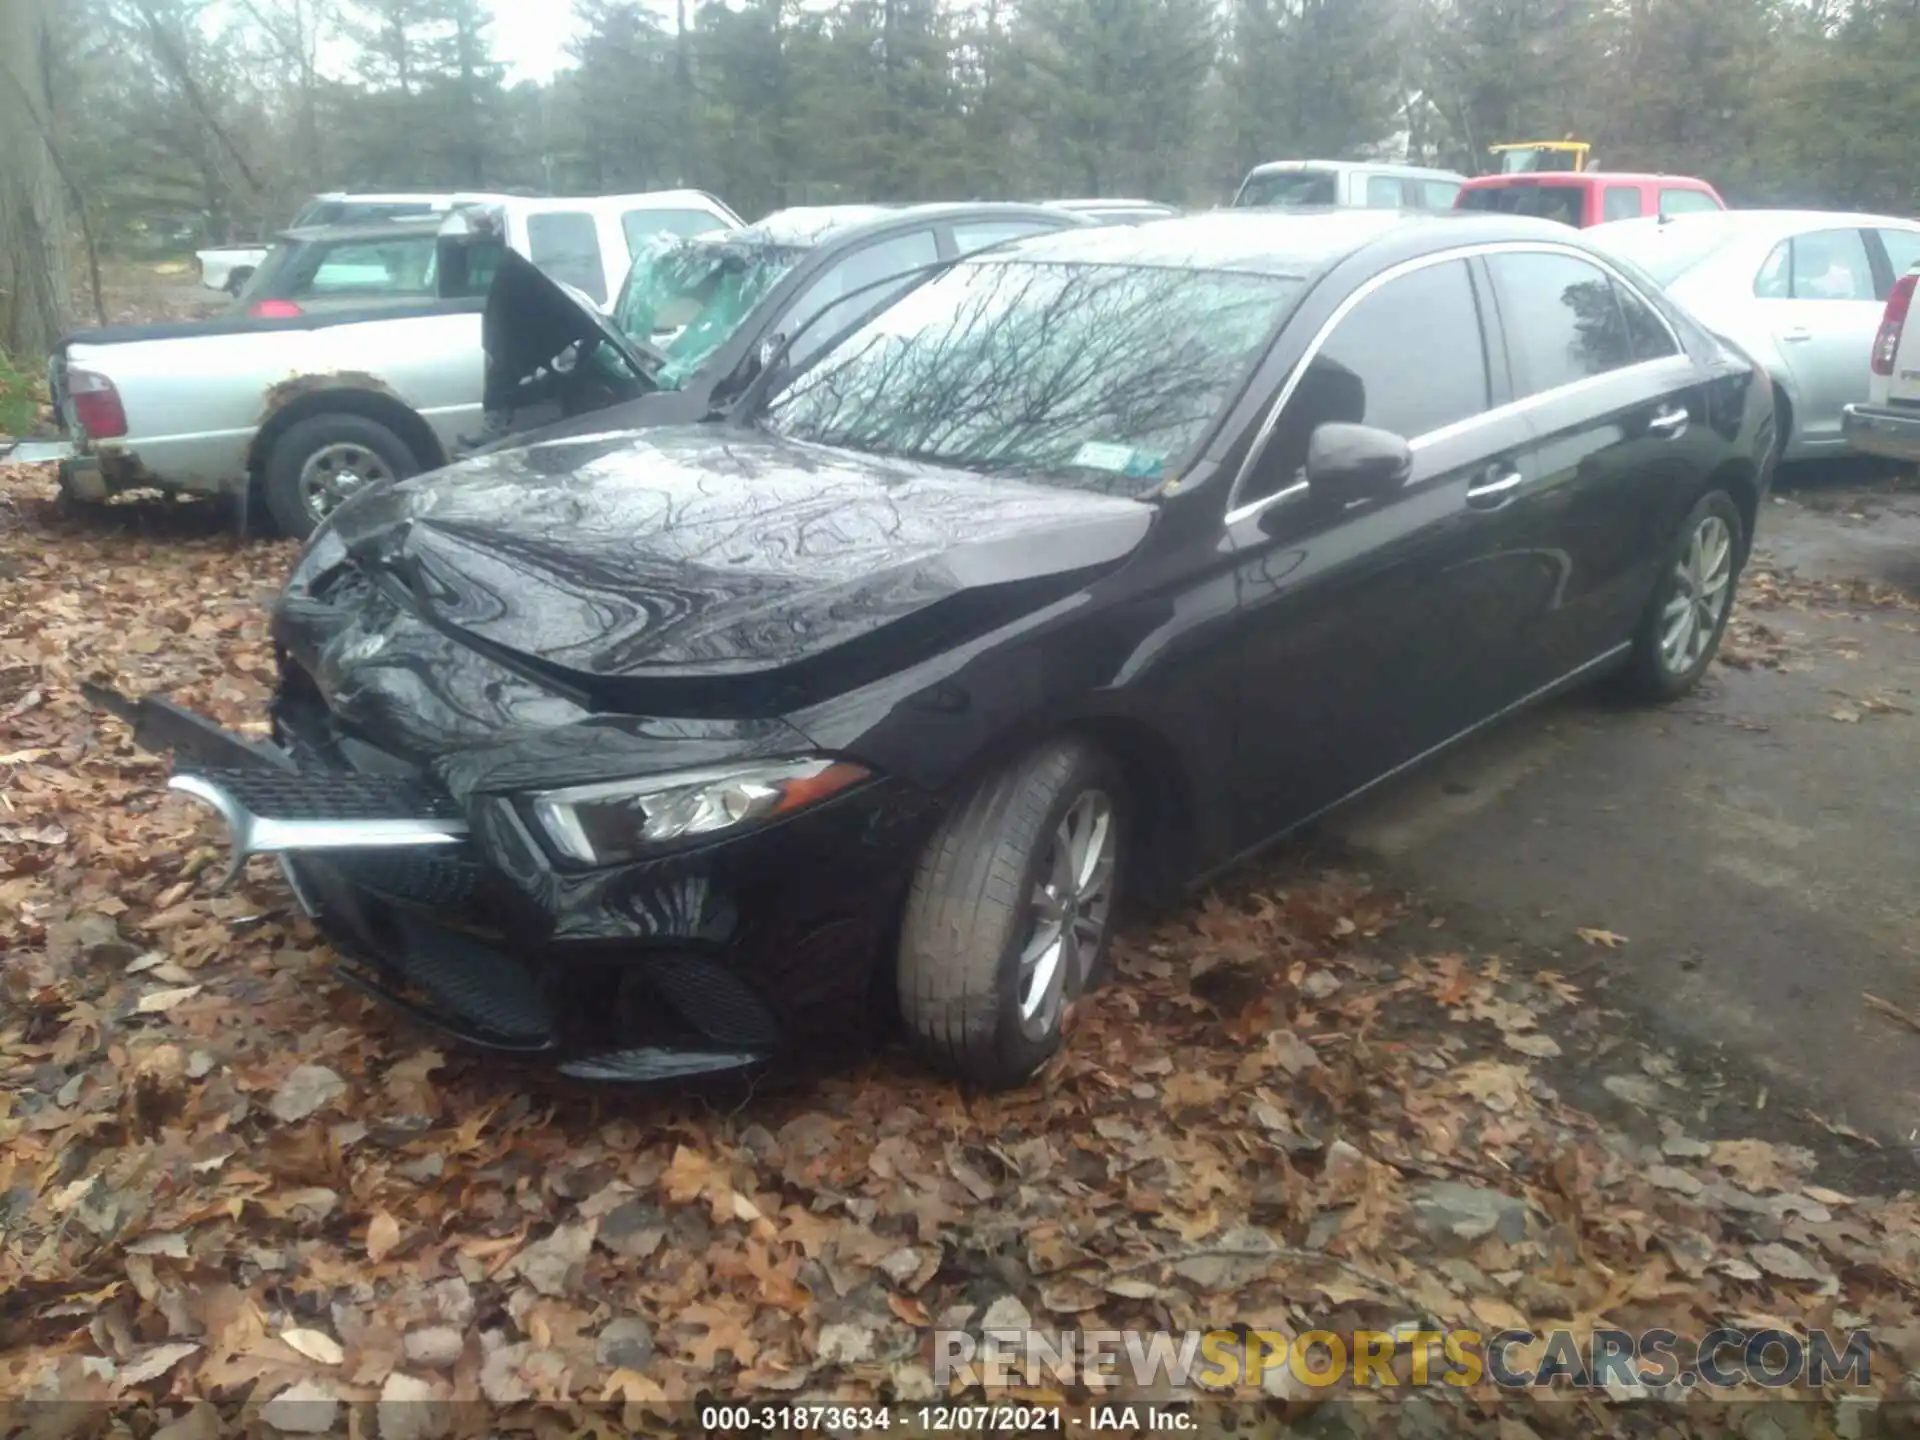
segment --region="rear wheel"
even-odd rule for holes
[[[241,267],[230,272],[225,289],[229,294],[236,298],[240,296],[255,272],[251,268]]]
[[[361,414],[341,412],[313,416],[291,425],[271,447],[263,476],[262,498],[278,532],[302,540],[333,510],[359,491],[415,475],[423,467],[404,440],[386,426]]]
[[[1098,976],[1109,945],[1128,833],[1127,798],[1119,771],[1107,757],[1085,741],[1066,737],[1044,744],[980,783],[930,841],[918,867],[906,911],[898,962],[898,992],[903,1015],[922,1056],[936,1069],[991,1090],[1015,1087],[1030,1078],[1057,1052],[1076,1001]]]
[[[1745,555],[1745,528],[1740,508],[1728,491],[1715,489],[1702,496],[1678,530],[1651,603],[1634,642],[1628,677],[1631,688],[1643,698],[1661,702],[1676,699],[1692,690],[1710,665],[1729,619],[1739,571]]]

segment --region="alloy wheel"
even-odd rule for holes
[[[1023,1033],[1030,1039],[1042,1039],[1057,1026],[1066,996],[1082,992],[1110,920],[1116,864],[1117,832],[1112,799],[1103,791],[1091,789],[1081,792],[1064,813],[1049,842],[1029,902],[1031,925],[1021,952],[1017,984],[1018,1010]]]
[[[358,491],[394,480],[393,472],[381,457],[366,446],[350,442],[337,442],[323,447],[308,457],[301,469],[298,486],[301,503],[312,520],[319,523]]]
[[[1732,596],[1733,537],[1723,517],[1710,513],[1701,518],[1676,564],[1670,597],[1663,610],[1660,650],[1662,664],[1673,676],[1685,675],[1695,669],[1715,639]]]

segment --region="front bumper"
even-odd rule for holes
[[[1849,447],[1863,453],[1920,464],[1920,411],[1911,412],[1851,403],[1842,409],[1842,433]]]
[[[162,700],[133,701],[90,687],[90,700],[130,721],[143,748],[175,752],[174,788],[220,813],[233,843],[229,879],[251,854],[275,854],[296,898],[341,955],[341,975],[420,1020],[475,1046],[539,1056],[580,1078],[650,1080],[742,1069],[871,1024],[875,976],[917,848],[900,842],[923,819],[895,796],[854,793],[751,836],[591,876],[539,869],[511,805],[472,798],[464,808],[427,776],[391,765],[357,771],[322,751],[306,728],[277,717],[274,745],[238,736]]]

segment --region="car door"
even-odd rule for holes
[[[1389,275],[1347,301],[1279,395],[1243,472],[1226,521],[1237,564],[1239,685],[1236,769],[1242,778],[1235,829],[1244,846],[1308,817],[1490,715],[1514,693],[1506,647],[1521,621],[1506,590],[1514,576],[1501,565],[1507,517],[1482,505],[1509,485],[1529,432],[1522,416],[1493,408],[1505,393],[1504,367],[1486,341],[1487,306],[1466,260],[1454,256]],[[1302,477],[1309,436],[1327,422],[1365,423],[1403,435],[1414,449],[1414,469],[1406,485],[1390,498],[1332,510],[1309,490]]]
[[[1755,304],[1793,380],[1796,393],[1794,428],[1804,443],[1840,445],[1842,406],[1865,396],[1868,356],[1882,316],[1884,298],[1864,232],[1854,226],[1803,232],[1780,242],[1763,264],[1754,281]]]
[[[1506,501],[1511,564],[1526,556],[1536,590],[1523,605],[1532,620],[1516,646],[1529,690],[1539,689],[1596,662],[1625,641],[1638,622],[1675,523],[1674,497],[1685,493],[1687,479],[1711,459],[1700,376],[1662,316],[1632,284],[1588,257],[1567,250],[1506,248],[1485,259],[1511,365],[1513,388],[1534,434],[1520,456],[1520,480]]]

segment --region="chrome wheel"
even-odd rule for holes
[[[1070,805],[1053,833],[1029,902],[1031,918],[1030,932],[1021,952],[1018,982],[1018,1010],[1023,1033],[1030,1039],[1043,1039],[1058,1023],[1065,996],[1080,994],[1109,923],[1116,865],[1116,828],[1111,798],[1100,790],[1085,790]]]
[[[395,478],[391,469],[379,455],[365,446],[351,442],[338,442],[322,447],[307,458],[300,471],[298,489],[300,500],[310,518],[316,522],[324,519],[343,502],[361,490],[377,484],[390,482]]]
[[[1733,539],[1728,525],[1718,514],[1708,514],[1701,518],[1675,568],[1671,595],[1663,610],[1660,649],[1662,664],[1674,676],[1691,673],[1712,645],[1732,597]]]

